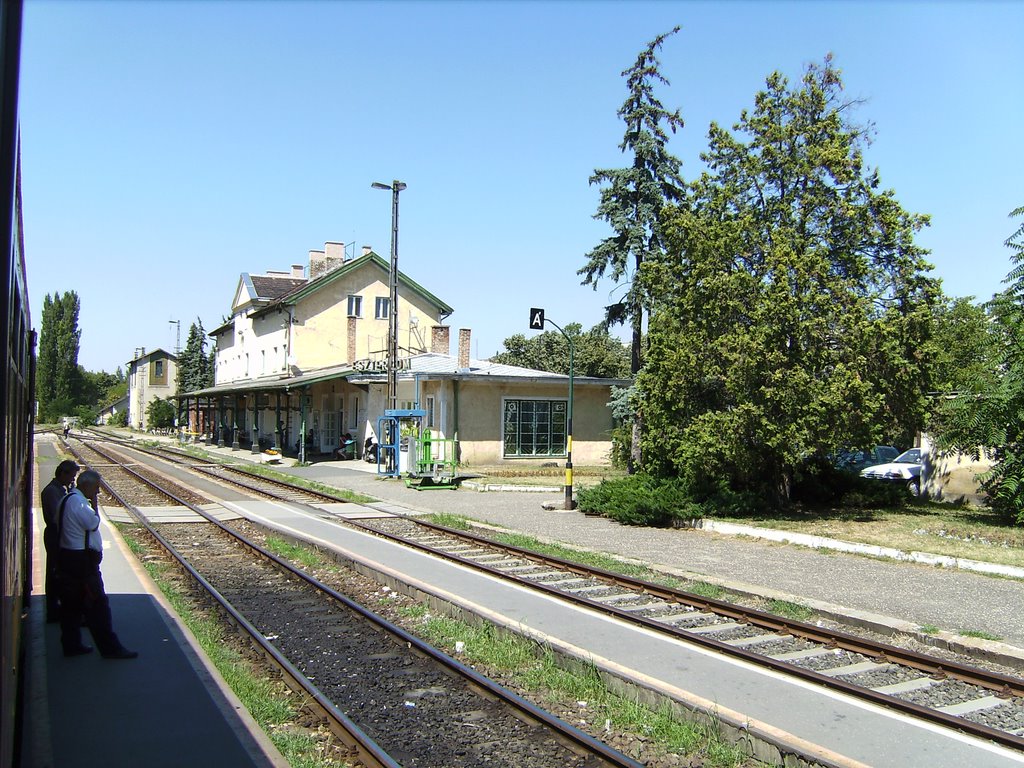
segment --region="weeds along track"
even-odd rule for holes
[[[202,522],[153,525],[144,519],[144,510],[132,510],[152,537],[222,606],[258,647],[316,702],[318,710],[330,716],[332,729],[357,752],[363,764],[430,768],[502,765],[511,768],[557,768],[615,766],[638,768],[639,764],[490,681],[205,515],[202,510],[161,487],[160,480],[143,480],[165,497],[203,517]],[[114,458],[103,452],[108,464]]]

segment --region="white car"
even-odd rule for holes
[[[912,495],[916,496],[920,494],[921,488],[921,475],[923,467],[923,456],[920,448],[914,448],[906,451],[898,456],[891,462],[867,467],[861,471],[861,477],[904,483]]]

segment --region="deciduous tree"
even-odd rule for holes
[[[45,295],[41,317],[39,349],[37,368],[37,396],[39,400],[42,420],[49,421],[71,413],[71,409],[82,401],[82,381],[78,365],[78,356],[81,332],[78,326],[80,303],[77,295],[73,290],[60,295]]]
[[[981,448],[987,448],[994,463],[992,470],[981,476],[982,486],[988,493],[993,506],[1004,511],[1020,524],[1024,524],[1024,222],[1004,243],[1011,251],[1012,267],[1006,279],[1007,289],[995,296],[988,306],[993,321],[989,324],[996,352],[989,365],[978,366],[962,385],[956,397],[945,401],[939,415],[944,427],[938,438],[942,448],[979,454]],[[1024,216],[1024,206],[1011,212],[1011,216]]]
[[[598,324],[584,334],[581,324],[571,323],[565,326],[565,332],[572,340],[575,348],[574,365],[574,375],[608,378],[624,378],[629,376],[630,361],[628,348],[616,338],[610,335],[605,324]],[[565,337],[558,331],[547,331],[530,338],[518,333],[504,340],[504,350],[490,357],[493,362],[564,374],[569,374],[569,348]]]

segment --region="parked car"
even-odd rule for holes
[[[851,472],[859,472],[868,467],[893,461],[900,454],[899,450],[891,446],[876,445],[872,448],[855,450],[851,449],[845,449],[838,451],[830,457],[834,466],[839,469]]]
[[[921,448],[915,448],[904,452],[890,462],[867,467],[861,471],[861,477],[904,483],[912,495],[916,496],[920,494],[921,488],[921,475],[923,467],[923,454]]]

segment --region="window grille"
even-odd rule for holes
[[[551,456],[564,456],[566,452],[566,428],[567,402],[562,400],[507,399],[504,403],[503,436],[503,456],[508,457]]]

